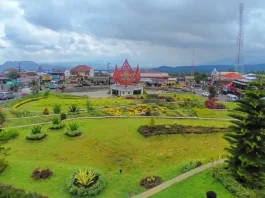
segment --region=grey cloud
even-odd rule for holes
[[[35,0],[22,0],[21,5],[25,12],[25,16],[28,21],[34,24],[55,30],[66,30],[92,34],[100,38],[110,38],[140,41],[145,41],[178,47],[215,47],[221,45],[230,45],[232,40],[236,41],[236,28],[238,16],[238,10],[239,0],[206,0],[202,1],[192,0],[165,1],[161,0],[146,1],[134,0],[121,1],[117,0],[104,1],[100,0],[96,1],[88,1],[82,0],[78,1],[70,0],[65,3],[59,1],[47,0],[33,1]],[[262,0],[258,0],[254,2],[244,1],[247,5],[246,13],[248,13],[258,5],[262,5]],[[188,37],[182,36],[189,35]]]

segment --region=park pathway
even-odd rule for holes
[[[151,197],[151,196],[156,194],[168,188],[173,185],[182,181],[194,175],[212,167],[218,164],[224,163],[224,159],[216,161],[215,162],[206,164],[192,170],[182,174],[176,177],[161,184],[157,186],[142,193],[132,197],[133,198],[144,198]]]

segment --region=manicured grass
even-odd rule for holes
[[[193,110],[198,117],[211,118],[232,118],[229,115],[230,112],[227,110],[213,110],[206,108],[194,108]]]
[[[137,126],[149,123],[149,119],[100,119],[96,120],[88,119],[81,119],[77,121],[80,125],[83,133],[80,137],[72,138],[64,136],[64,130],[54,131],[48,130],[48,125],[42,129],[47,132],[48,136],[44,139],[40,141],[28,141],[24,138],[31,128],[19,129],[20,135],[15,139],[8,142],[5,146],[11,148],[7,157],[10,166],[5,172],[0,175],[0,183],[11,184],[18,188],[22,188],[31,191],[36,191],[50,197],[71,197],[68,192],[65,186],[65,178],[69,176],[72,172],[80,167],[94,167],[104,173],[108,182],[105,190],[98,197],[126,197],[130,191],[136,194],[145,190],[139,185],[139,181],[144,177],[152,175],[156,175],[160,176],[165,180],[171,179],[180,173],[180,167],[185,161],[196,160],[201,160],[205,163],[224,154],[224,148],[228,144],[222,137],[223,134],[173,135],[145,138],[137,132]],[[229,122],[222,121],[184,120],[156,119],[156,124],[171,123],[175,122],[186,125],[216,126],[223,127],[229,125]],[[46,181],[34,181],[30,176],[34,168],[38,167],[43,168],[49,168],[54,172],[54,176],[50,179]],[[119,174],[119,168],[123,168],[123,173]]]
[[[75,99],[65,99],[59,98],[55,96],[49,96],[49,97],[41,99],[40,100],[31,102],[24,104],[18,108],[22,110],[29,109],[32,111],[43,111],[45,107],[46,108],[51,112],[53,111],[53,106],[56,104],[61,104],[62,110],[66,112],[71,104],[75,104],[81,109],[86,109],[86,103],[88,99],[79,98]],[[104,98],[102,99],[89,99],[94,106],[106,106],[123,105],[134,104],[133,100],[128,100],[116,98]]]
[[[222,184],[217,181],[212,177],[211,172],[210,170],[207,170],[179,183],[174,185],[155,195],[151,197],[154,198],[162,198],[179,197],[198,198],[202,198],[206,197],[206,192],[209,191],[213,191],[217,193],[217,197],[220,198],[232,198],[236,197],[234,196],[223,187]]]

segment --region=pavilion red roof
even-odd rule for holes
[[[92,68],[86,65],[79,65],[75,67],[70,71],[75,72],[89,72]]]
[[[235,73],[229,73],[224,75],[221,77],[232,79],[240,79],[244,78],[240,75]]]

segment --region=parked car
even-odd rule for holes
[[[73,87],[83,87],[83,85],[81,84],[77,84]]]
[[[15,97],[12,92],[1,92],[0,95],[0,99],[2,100],[11,99],[15,98]]]
[[[239,100],[239,97],[235,95],[231,94],[227,94],[227,101],[235,101]]]
[[[208,92],[204,92],[203,91],[202,96],[207,97],[209,97],[210,93]]]

